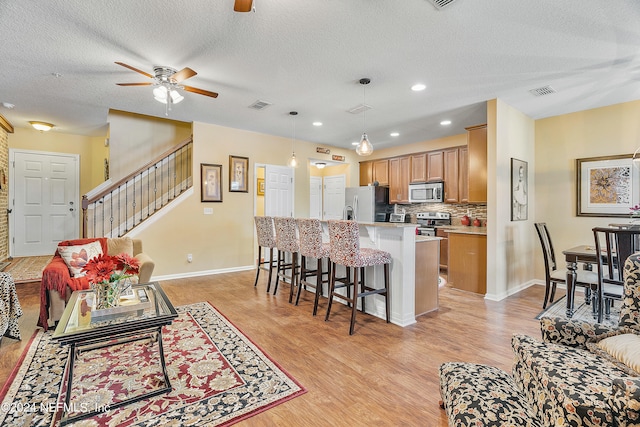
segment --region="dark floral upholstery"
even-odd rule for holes
[[[624,294],[621,307],[619,325],[621,327],[628,327],[636,329],[640,329],[640,252],[630,256],[625,262],[623,275],[624,285]]]
[[[570,319],[546,317],[541,317],[540,321],[542,340],[546,342],[554,343],[572,347],[586,348],[586,343],[590,340],[594,340],[599,335],[608,333],[616,329],[605,324],[591,323]]]
[[[469,427],[474,426],[543,426],[536,418],[531,416],[532,410],[515,385],[511,376],[507,373],[497,368],[485,365],[467,363],[450,362],[440,365],[440,388],[449,421],[449,426]]]

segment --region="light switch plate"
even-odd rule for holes
[[[204,208],[204,214],[207,215],[212,215],[213,213],[213,208]]]

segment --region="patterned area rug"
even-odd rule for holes
[[[583,296],[576,294],[576,297],[574,301],[574,307],[577,306],[575,310],[572,319],[575,319],[591,323],[597,323],[597,314],[595,318],[594,317],[592,309],[592,305],[585,304]],[[535,319],[539,319],[544,316],[549,317],[553,317],[566,318],[566,300],[564,295],[561,298],[557,300],[545,310],[542,311]],[[604,317],[602,323],[611,326],[617,326],[619,319],[620,301],[616,301],[611,310],[610,318]]]
[[[10,263],[3,271],[9,273],[14,280],[14,283],[24,283],[38,281],[42,280],[42,272],[51,259],[51,254],[46,256],[39,256],[14,258]]]
[[[69,425],[82,426],[134,426],[169,425],[228,426],[307,392],[300,384],[283,370],[209,303],[198,303],[176,308],[180,316],[171,325],[163,330],[163,340],[168,372],[173,390],[168,393],[139,401]],[[155,388],[163,381],[156,346],[137,342],[82,352],[75,368],[71,403],[72,415],[95,408],[108,408],[110,404]],[[67,361],[67,348],[51,339],[52,333],[38,330],[25,351],[23,358],[0,394],[0,425],[51,425],[58,426],[65,395],[61,384]]]

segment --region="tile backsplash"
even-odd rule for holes
[[[486,220],[486,204],[459,204],[437,203],[424,203],[420,204],[406,204],[398,205],[398,210],[404,208],[407,214],[410,214],[412,223],[417,223],[415,214],[419,212],[427,212],[431,211],[440,212],[449,212],[451,215],[452,225],[461,225],[461,220],[464,215],[468,215],[472,221],[476,218],[480,218],[484,227]]]

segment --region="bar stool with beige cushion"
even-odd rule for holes
[[[359,226],[357,222],[348,220],[328,220],[330,244],[331,275],[328,306],[325,320],[329,319],[333,298],[340,298],[350,303],[352,311],[349,334],[353,335],[357,305],[357,299],[361,298],[361,310],[365,312],[365,297],[369,295],[378,294],[385,296],[386,316],[386,323],[390,322],[389,281],[389,268],[392,258],[388,252],[370,248],[360,248]],[[336,270],[337,265],[343,265],[348,269],[353,268],[353,278],[354,290],[351,297],[335,292]],[[365,284],[365,267],[377,265],[384,265],[384,288],[373,288]],[[359,272],[361,277],[358,277]]]
[[[274,217],[275,230],[276,236],[276,247],[278,251],[277,273],[275,285],[273,294],[276,295],[280,278],[285,279],[290,279],[290,288],[289,303],[293,301],[294,288],[299,285],[299,276],[298,255],[300,250],[295,219],[291,217]],[[286,259],[286,253],[290,253],[291,262],[287,264]],[[290,270],[290,275],[286,274],[286,270]]]
[[[316,315],[320,296],[322,296],[323,284],[329,282],[330,276],[329,243],[323,243],[322,236],[322,227],[319,219],[299,218],[296,221],[298,227],[301,259],[300,266],[300,285],[298,288],[295,305],[298,305],[302,286],[306,287],[308,286],[315,289],[315,297],[313,311],[313,315]],[[306,264],[307,258],[311,258],[316,259],[316,270],[308,270]],[[311,275],[315,276],[315,282],[310,282],[306,279]],[[326,258],[327,269],[323,271],[323,265]],[[325,274],[327,276],[326,280],[322,278]]]
[[[274,267],[274,249],[276,246],[275,233],[274,229],[273,218],[269,216],[254,216],[256,226],[258,245],[258,252],[256,278],[255,277],[254,287],[257,285],[261,268],[269,272],[267,283],[267,291],[269,293],[272,279],[272,271]],[[262,261],[262,249],[265,248],[265,256],[266,254],[266,248],[269,248],[269,259]],[[268,263],[268,267],[264,266]]]

